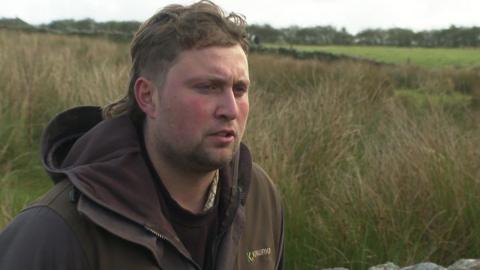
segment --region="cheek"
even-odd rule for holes
[[[209,108],[200,100],[193,99],[186,102],[182,102],[176,111],[173,116],[176,120],[174,121],[178,124],[177,128],[180,133],[185,134],[185,133],[190,134],[200,131],[207,126],[206,123],[211,118],[209,117],[210,113]]]
[[[249,112],[249,106],[248,97],[247,99],[243,101],[238,103],[239,114],[239,118],[243,123],[244,125],[247,120]]]

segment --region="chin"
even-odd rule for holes
[[[213,170],[221,168],[227,166],[232,160],[234,155],[231,151],[230,153],[226,154],[219,155],[217,152],[217,154],[213,156],[211,155],[207,157],[206,155],[201,161],[202,165],[207,168],[211,170]]]
[[[193,162],[197,164],[201,167],[208,170],[213,170],[221,168],[227,166],[233,159],[235,155],[235,151],[239,148],[231,146],[232,147],[216,148],[203,148],[202,151],[196,151],[191,157]]]
[[[217,168],[219,168],[223,167],[227,165],[231,162],[233,158],[233,154],[231,154],[227,156],[218,157],[214,159],[211,159],[210,162],[211,164],[215,164]]]

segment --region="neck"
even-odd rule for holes
[[[171,196],[181,207],[193,213],[201,213],[205,204],[209,188],[215,176],[216,170],[206,172],[200,171],[194,171],[177,167],[171,164],[156,151],[149,139],[147,135],[145,135],[145,140],[146,150],[154,168]]]

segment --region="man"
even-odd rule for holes
[[[271,181],[262,169],[252,162],[248,148],[240,142],[246,125],[249,109],[248,91],[250,83],[246,53],[248,46],[244,20],[236,14],[225,15],[219,7],[208,1],[202,1],[189,6],[171,5],[163,9],[143,24],[136,34],[131,46],[132,66],[128,93],[122,100],[108,106],[102,111],[95,107],[82,107],[71,109],[57,116],[45,130],[42,148],[42,155],[45,167],[55,183],[51,191],[17,216],[13,222],[0,234],[0,269],[281,269],[283,264],[283,220],[279,197]]]

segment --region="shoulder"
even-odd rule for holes
[[[273,224],[278,224],[278,221],[282,220],[283,216],[282,201],[279,193],[275,184],[262,167],[255,163],[253,163],[252,169],[251,180],[246,202],[246,212],[250,217],[255,216],[255,218],[270,219]]]
[[[250,185],[245,206],[245,225],[240,246],[240,251],[245,255],[238,258],[237,264],[237,269],[277,269],[281,264],[283,256],[283,210],[281,198],[275,184],[265,171],[257,164],[253,162]]]
[[[261,166],[253,162],[252,170],[251,185],[250,183],[249,197],[257,197],[257,199],[268,199],[272,204],[280,206],[281,202],[280,196],[276,186],[272,180],[269,176]]]
[[[78,240],[60,215],[48,207],[44,206],[35,206],[25,210],[16,217],[0,234],[0,269],[88,269],[85,256]]]

